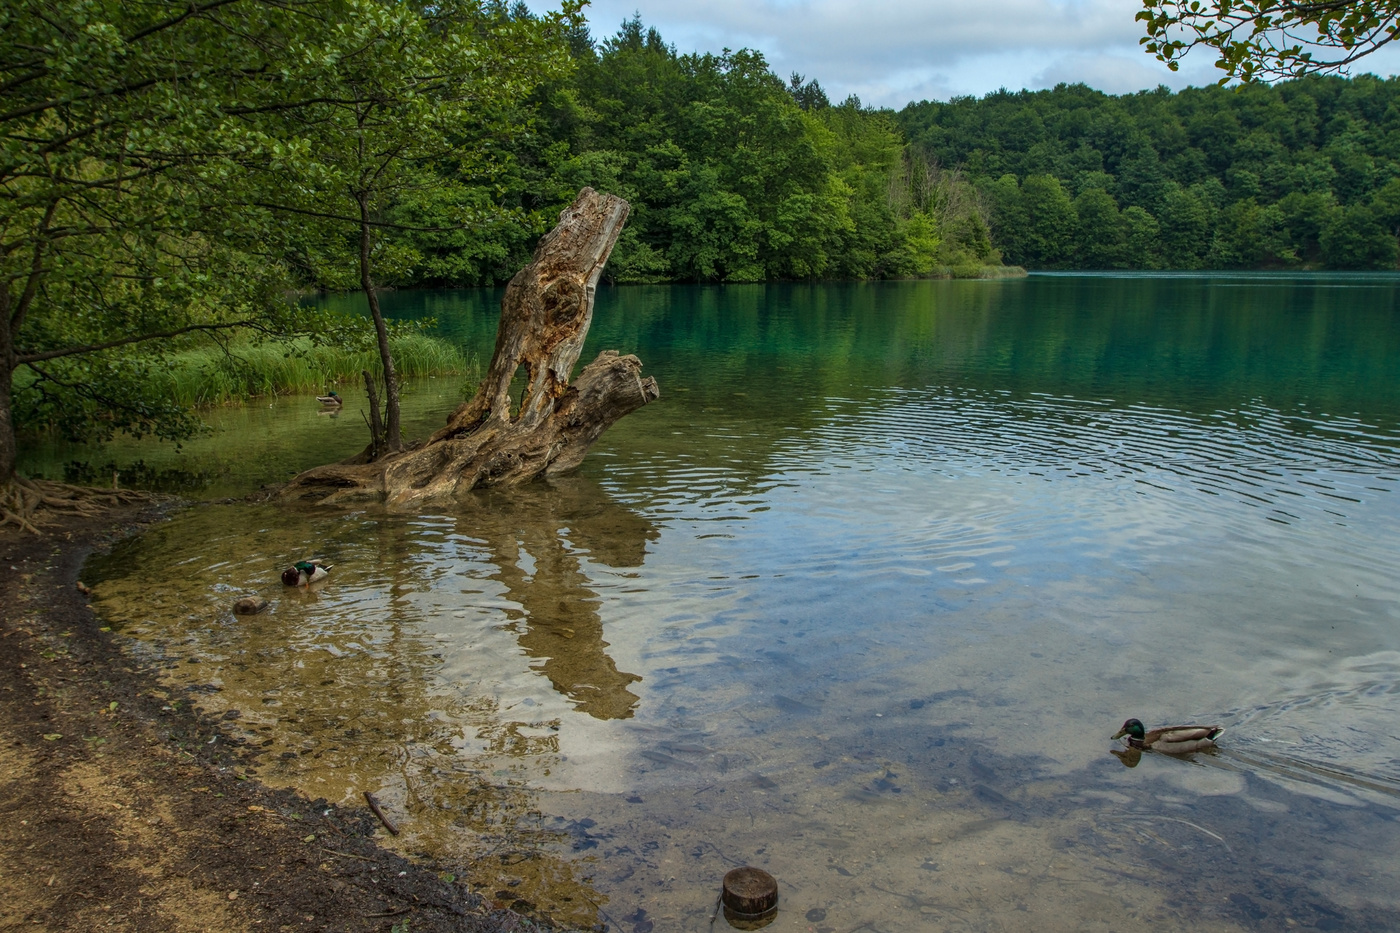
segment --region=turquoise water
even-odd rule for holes
[[[639,354],[663,397],[606,433],[576,477],[416,516],[225,504],[195,507],[99,563],[98,605],[172,681],[202,688],[210,710],[240,708],[246,737],[268,744],[261,777],[341,800],[371,789],[403,815],[408,850],[478,857],[473,883],[500,900],[619,930],[707,929],[720,876],[735,863],[760,864],[782,881],[778,930],[1113,929],[1144,922],[1170,929],[1396,929],[1400,916],[1400,340],[1399,279],[1383,276],[1079,276],[1004,281],[605,289],[583,360],[605,347]],[[239,465],[206,470],[219,494],[254,488],[364,440],[346,415],[326,429],[312,407],[284,399],[285,424],[250,406],[229,439]],[[1221,751],[1184,760],[1150,753],[1126,768],[1108,738],[1126,717],[1226,725]],[[487,357],[499,292],[390,294],[391,315],[437,317],[439,329]],[[282,590],[275,571],[312,551],[334,561],[331,579],[313,594]],[[450,410],[454,387],[420,386],[416,419],[430,426]],[[262,591],[273,610],[248,620],[227,614],[232,594]]]

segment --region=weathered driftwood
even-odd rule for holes
[[[637,357],[606,350],[569,382],[591,322],[596,284],[625,221],[629,207],[625,200],[585,188],[562,214],[558,225],[540,241],[533,258],[510,282],[504,296],[494,355],[478,393],[449,416],[447,425],[420,446],[366,463],[359,459],[312,469],[294,478],[283,490],[282,496],[331,502],[376,499],[398,506],[457,496],[475,487],[516,484],[577,468],[592,443],[617,420],[660,396],[654,378],[640,376],[641,364]],[[526,386],[516,407],[509,391],[514,376],[523,368]]]

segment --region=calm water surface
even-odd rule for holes
[[[372,789],[402,818],[404,849],[475,861],[468,878],[493,899],[616,930],[707,930],[722,873],[741,862],[767,867],[782,883],[777,930],[1120,930],[1139,923],[1179,930],[1400,929],[1400,280],[1386,277],[1033,277],[1025,281],[714,288],[633,288],[601,292],[586,360],[606,346],[640,355],[663,397],[608,432],[575,478],[486,494],[430,515],[220,504],[198,505],[100,561],[97,604],[145,656],[264,746],[260,777],[339,802]],[[358,417],[319,418],[305,399],[225,413],[223,443],[169,457],[139,450],[146,464],[199,476],[211,495],[245,490],[361,445]],[[1229,729],[1217,754],[1123,760],[1107,737],[1128,717],[1219,722]],[[436,316],[441,330],[489,357],[498,292],[394,294],[394,314]],[[336,564],[329,582],[309,593],[283,590],[276,572],[313,552]],[[421,433],[446,414],[458,387],[439,379],[412,394]],[[264,592],[274,608],[250,619],[228,613],[233,596]]]

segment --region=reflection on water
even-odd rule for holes
[[[498,573],[496,577],[517,607],[505,610],[505,617],[523,627],[517,642],[560,693],[574,702],[576,708],[601,720],[630,718],[638,698],[626,688],[641,677],[619,671],[606,652],[597,596],[583,567],[584,558],[616,570],[641,566],[647,541],[657,539],[659,532],[652,523],[612,502],[591,481],[569,476],[551,482],[547,487],[506,492],[484,491],[467,502],[473,534],[483,540]]]
[[[574,480],[473,497],[449,513],[410,516],[225,505],[196,507],[101,561],[97,605],[173,683],[196,685],[210,711],[240,710],[230,725],[265,747],[261,777],[341,800],[372,789],[401,816],[408,850],[481,855],[472,882],[500,901],[519,900],[583,925],[599,918],[615,929],[707,930],[721,876],[737,863],[758,864],[779,878],[782,908],[770,930],[1105,928],[1393,930],[1400,922],[1400,432],[1400,330],[1393,278],[1115,278],[1084,276],[1010,282],[616,290],[600,297],[596,343],[636,352],[677,391],[611,429]],[[1229,727],[1218,753],[1119,759],[1108,737],[1130,715],[1152,725],[1200,718]],[[309,554],[337,565],[325,587],[310,593],[282,589],[276,571]],[[452,296],[404,294],[474,341],[481,313],[449,313]],[[262,616],[233,617],[232,598],[260,590],[275,606]]]

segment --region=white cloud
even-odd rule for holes
[[[595,0],[586,12],[595,40],[611,36],[635,11],[681,52],[750,48],[761,50],[779,76],[797,72],[819,81],[834,101],[856,93],[865,103],[898,108],[914,99],[946,99],[954,95],[982,95],[1003,87],[1014,90],[1080,82],[1110,93],[1124,93],[1165,84],[1173,88],[1211,83],[1220,76],[1207,54],[1190,55],[1176,74],[1138,48],[1143,26],[1134,20],[1139,0],[852,0],[711,0],[699,3],[682,0]],[[1381,74],[1394,70],[1391,60],[1363,63]],[[528,0],[536,10],[549,6],[542,0]]]
[[[1081,54],[1061,57],[1051,61],[1033,78],[1032,87],[1052,87],[1060,83],[1083,83],[1110,94],[1122,94],[1155,87],[1162,83],[1178,89],[1192,83],[1198,86],[1218,79],[1220,72],[1202,73],[1199,64],[1209,64],[1201,57],[1187,61],[1184,73],[1174,74],[1148,55],[1139,53],[1129,55],[1118,52],[1109,52],[1104,54],[1092,55]]]

